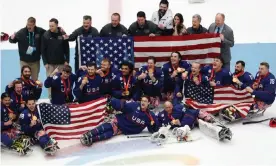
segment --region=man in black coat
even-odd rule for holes
[[[199,14],[195,14],[192,18],[192,27],[189,27],[187,30],[188,34],[197,34],[208,33],[208,30],[200,24],[202,19],[201,20],[201,16]]]
[[[22,66],[26,65],[30,66],[32,71],[32,75],[31,76],[32,80],[38,80],[38,77],[40,69],[41,48],[41,45],[42,37],[45,31],[44,29],[36,26],[36,19],[33,17],[29,17],[31,18],[28,18],[26,27],[25,27],[21,29],[16,33],[10,36],[9,41],[11,43],[18,43],[18,48],[20,59],[20,68],[22,68]]]
[[[126,36],[128,33],[127,29],[124,25],[120,24],[120,20],[121,18],[119,13],[113,13],[111,17],[111,23],[106,24],[101,30],[100,32],[100,36],[103,37],[117,37]]]

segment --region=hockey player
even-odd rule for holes
[[[112,108],[117,111],[121,111],[123,114],[117,114],[113,120],[109,123],[104,123],[94,129],[91,130],[81,136],[80,140],[82,144],[88,146],[92,145],[92,143],[103,140],[108,139],[116,135],[123,134],[140,134],[147,126],[148,131],[152,133],[158,131],[159,126],[158,121],[153,113],[149,111],[149,100],[147,96],[142,96],[141,103],[137,102],[123,102],[118,99],[111,99],[110,104]]]
[[[162,67],[162,69],[164,77],[164,82],[163,87],[164,87],[163,91],[166,95],[167,96],[167,100],[172,100],[175,88],[176,82],[180,79],[183,72],[190,70],[190,66],[191,66],[189,62],[180,60],[182,59],[180,52],[175,51],[177,52],[171,52],[170,62],[165,63]]]
[[[210,80],[210,85],[214,87],[217,86],[224,86],[231,85],[232,83],[232,79],[231,75],[233,75],[227,69],[223,68],[222,69],[223,63],[223,61],[221,57],[216,57],[214,60],[212,65],[205,66],[201,71],[204,75],[208,76],[209,82]]]
[[[57,104],[61,105],[62,104],[74,102],[73,101],[74,98],[72,94],[72,89],[76,80],[77,79],[75,75],[70,72],[72,72],[72,68],[69,66],[64,66],[61,73],[60,74],[58,68],[55,69],[53,73],[48,76],[44,83],[45,87],[47,88],[51,88],[51,92],[52,96],[51,103],[53,104]]]
[[[30,78],[31,76],[31,69],[29,66],[25,65],[21,67],[21,77],[16,79],[22,82],[22,96],[24,101],[28,99],[29,98],[35,98],[37,101],[40,97],[42,92],[42,83],[38,80],[35,81]],[[13,91],[14,87],[13,88],[13,83],[10,83],[10,84],[6,86],[6,92],[10,92]]]
[[[156,60],[155,57],[151,56],[149,57],[148,58],[147,65],[141,67],[137,73],[137,81],[139,88],[139,92],[136,93],[142,93],[138,95],[140,95],[144,94],[150,97],[150,103],[155,107],[159,106],[161,93],[160,90],[162,86],[162,76],[163,78],[162,70],[158,69],[160,68],[155,67]]]
[[[274,102],[275,98],[275,91],[276,87],[275,80],[275,76],[271,73],[269,71],[269,64],[266,62],[262,62],[261,64],[260,62],[259,72],[257,73],[253,84],[252,87],[246,87],[246,90],[252,94],[252,96],[254,96],[259,109],[266,109],[263,107],[267,107],[269,106]]]
[[[152,15],[152,17],[151,21],[158,26],[159,31],[163,32],[160,34],[165,35],[171,35],[170,33],[173,28],[173,15],[171,10],[169,8],[168,10],[169,4],[170,3],[166,0],[161,0],[159,4],[159,10],[154,12]]]
[[[131,63],[126,61],[121,64],[121,73],[120,73],[113,79],[111,84],[113,89],[112,92],[112,97],[114,97],[120,99],[124,99],[128,100],[132,99],[136,100],[137,99],[136,88],[136,80],[134,76],[133,75],[134,65]]]
[[[96,64],[94,63],[89,63],[85,66],[87,66],[87,74],[81,77],[79,77],[78,81],[76,84],[74,91],[74,93],[79,103],[82,103],[98,99],[99,98],[102,96],[100,88],[102,83],[102,78],[97,74],[96,73]]]
[[[1,98],[1,143],[6,147],[1,147],[3,148],[7,147],[10,151],[11,150],[15,151],[22,155],[28,154],[26,153],[30,151],[29,147],[30,143],[29,140],[25,139],[21,139],[20,135],[19,137],[19,132],[17,128],[14,125],[18,117],[18,114],[10,107],[11,99],[8,93],[4,92],[6,93],[2,93]]]
[[[101,63],[101,67],[98,71],[97,69],[97,74],[99,74],[101,76],[102,80],[102,82],[100,90],[102,94],[111,96],[112,94],[112,87],[111,83],[112,81],[120,71],[116,68],[112,67],[109,59],[103,59]]]
[[[176,81],[175,92],[175,96],[173,100],[174,105],[180,103],[183,98],[185,94],[186,96],[184,97],[192,97],[186,92],[185,91],[183,95],[183,84],[185,84],[185,87],[187,87],[193,84],[196,86],[203,86],[209,83],[208,80],[207,76],[206,76],[200,72],[201,68],[200,64],[196,62],[193,62],[190,70],[182,73],[182,79],[178,79],[177,83]],[[184,88],[186,89],[188,88]]]
[[[232,81],[235,87],[242,90],[243,89],[244,89],[248,86],[250,87],[253,83],[254,78],[252,74],[248,72],[244,71],[245,66],[245,62],[243,61],[237,61],[235,67],[235,73],[231,76],[233,77]]]
[[[185,109],[185,113],[183,110],[184,106],[180,105],[177,105],[173,106],[173,105],[170,101],[166,101],[164,104],[164,110],[158,113],[158,118],[160,126],[161,125],[171,125],[171,128],[179,127],[183,127],[186,125],[188,125],[191,129],[194,128],[194,124],[196,123],[199,112],[199,110],[189,109]]]
[[[26,135],[30,137],[34,140],[38,140],[37,141],[43,150],[48,154],[53,154],[60,148],[57,146],[57,142],[54,139],[49,137],[43,129],[39,116],[37,108],[35,102],[35,100],[31,99],[30,99],[26,101],[26,105],[27,107],[20,115],[19,119],[19,123],[21,127],[21,131]]]
[[[7,92],[11,98],[11,104],[10,104],[12,109],[16,112],[19,113],[25,108],[25,101],[23,100],[22,87],[22,82],[20,80],[14,81],[11,86],[15,88],[9,89],[9,92]]]

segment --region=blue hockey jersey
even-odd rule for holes
[[[164,76],[163,81],[164,79],[163,86],[164,89],[162,90],[166,93],[167,92],[173,92],[175,88],[175,85],[179,78],[180,80],[181,78],[181,73],[179,73],[176,77],[172,78],[171,77],[172,74],[174,70],[177,70],[175,69],[174,69],[171,63],[172,62],[169,62],[165,63],[162,67],[162,71]],[[189,62],[185,61],[180,61],[179,66],[180,68],[184,68],[186,71],[190,70],[191,64]]]
[[[112,95],[112,80],[115,79],[116,75],[118,75],[120,72],[121,71],[115,68],[111,68],[109,72],[105,73],[105,74],[102,78],[102,82],[100,90],[102,94],[105,94]]]
[[[42,88],[37,86],[35,82],[36,81],[34,81],[30,79],[27,80],[22,77],[15,79],[21,81],[22,81],[22,96],[24,101],[25,101],[31,98],[32,99],[36,99],[37,101],[40,97],[42,92]],[[7,85],[6,88],[6,92],[11,93],[14,89],[14,87],[10,88]]]
[[[19,117],[19,123],[21,127],[21,131],[25,133],[24,134],[31,136],[34,136],[36,132],[42,130],[43,128],[40,120],[39,119],[39,115],[37,109],[33,112],[26,108],[26,109],[23,110]],[[36,123],[35,125],[31,127],[30,125],[32,120],[34,120],[35,117],[36,119]]]
[[[72,74],[70,75],[68,79],[64,80],[61,77],[61,73],[59,73],[51,77],[47,77],[47,78],[44,83],[45,87],[47,88],[51,88],[51,98],[52,96],[51,103],[53,104],[57,104],[59,105],[67,103],[73,102],[74,98],[72,92],[73,87],[77,79],[76,75]]]
[[[25,104],[25,101],[24,101],[22,96],[24,95],[20,94],[21,95],[18,94],[14,91],[13,90],[10,94],[11,99],[11,103],[10,105],[13,110],[18,113],[22,113],[21,112],[24,108],[26,106],[22,107],[21,108],[21,104]]]
[[[120,72],[112,81],[111,83],[112,87],[112,96],[119,99],[130,99],[134,97],[135,97],[136,93],[136,78],[133,76],[132,75],[128,76],[123,76]],[[127,90],[128,92],[129,90],[129,95],[125,96],[122,95],[123,92]]]
[[[252,85],[254,80],[254,76],[251,73],[247,72],[241,72],[243,73],[235,74],[235,72],[232,76],[232,78],[235,77],[237,77],[241,83],[241,85],[238,84],[234,82],[232,82],[234,86],[238,89],[242,89],[240,90],[244,89],[249,86],[250,88]]]
[[[158,113],[158,120],[160,125],[171,125],[171,128],[180,127],[182,127],[188,124],[191,129],[194,128],[195,123],[197,119],[199,112],[199,110],[189,109],[185,109],[185,113],[183,110],[183,106],[181,105],[175,105],[171,114],[164,110]],[[173,125],[172,122],[174,120],[179,120],[181,125]]]
[[[272,73],[268,73],[266,76],[262,77],[261,78],[257,72],[257,74],[255,80],[258,84],[258,88],[253,91],[252,95],[254,95],[256,99],[262,101],[268,105],[273,103],[275,99],[276,87],[275,81],[275,77]]]
[[[9,107],[4,106],[6,105],[1,104],[1,129],[2,131],[5,130],[12,128],[13,126],[12,124],[8,126],[5,126],[4,123],[9,121],[10,120],[9,115],[11,113],[15,114],[16,115],[18,114]]]
[[[102,78],[98,75],[93,76],[95,77],[90,77],[87,75],[80,77],[79,78],[74,89],[74,94],[78,100],[79,103],[82,103],[90,101],[95,100],[101,97],[102,95],[100,91],[100,89],[102,82]],[[87,78],[89,82],[84,86],[82,90],[81,91],[80,86],[85,76]]]
[[[214,80],[216,84],[216,86],[227,86],[232,84],[232,76],[231,72],[224,68],[223,67],[220,71],[216,72],[213,70],[213,66],[211,65],[210,65],[203,67],[201,70],[201,71],[204,75],[208,76],[209,81],[210,81]]]
[[[154,132],[158,131],[159,127],[158,121],[156,116],[151,112],[149,110],[145,112],[141,110],[141,107],[139,102],[121,102],[121,100],[117,99],[111,99],[111,105],[114,109],[118,111],[122,111],[122,114],[117,114],[116,117],[118,122],[118,126],[120,130],[121,130],[123,134],[137,134],[141,133],[147,126],[149,132],[153,133]],[[151,124],[153,120],[154,124]]]
[[[139,95],[140,97],[143,93],[144,94],[148,96],[153,97],[159,96],[161,95],[160,91],[162,86],[162,76],[163,78],[162,70],[159,68],[155,67],[153,73],[154,76],[156,80],[155,82],[152,81],[149,75],[148,66],[142,66],[137,73],[137,77],[141,74],[144,73],[148,74],[147,75],[145,79],[140,80],[139,81],[136,77],[138,85],[137,86],[139,89],[140,94]]]

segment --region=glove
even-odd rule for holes
[[[190,137],[191,130],[189,126],[187,125],[183,126],[185,127],[174,128],[172,132],[175,137],[176,135],[177,141],[181,142],[179,141],[191,141],[191,135]]]
[[[172,127],[169,125],[165,127],[161,127],[158,131],[158,132],[153,133],[151,137],[151,142],[155,143],[159,143],[160,144],[164,142],[168,139],[169,131],[169,129]]]

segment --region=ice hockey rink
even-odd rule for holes
[[[175,138],[170,137],[167,143],[161,146],[151,143],[148,137],[136,138],[128,138],[124,135],[117,136],[107,141],[96,143],[89,147],[82,146],[79,140],[59,141],[60,150],[53,156],[47,156],[38,145],[33,147],[33,152],[26,156],[22,156],[6,151],[1,150],[1,165],[13,165],[18,166],[29,165],[85,165],[89,166],[100,165],[139,165],[143,166],[147,165],[172,166],[200,165],[217,166],[261,166],[276,165],[276,156],[275,152],[276,142],[276,129],[269,127],[269,121],[260,123],[244,125],[240,122],[228,125],[233,133],[233,137],[231,141],[220,142],[203,134],[196,128],[192,130],[192,137],[197,140],[190,142],[177,143]],[[275,8],[276,4],[274,0],[205,0],[205,3],[195,4],[188,3],[188,0],[170,0],[170,8],[174,14],[178,12],[182,13],[184,17],[186,26],[191,26],[192,14],[199,13],[203,18],[202,23],[206,28],[212,23],[217,12],[223,12],[226,16],[226,23],[231,26],[234,31],[236,46],[233,48],[235,56],[233,56],[232,67],[235,60],[244,59],[248,65],[247,69],[251,72],[255,74],[260,61],[267,61],[271,63],[272,73],[276,76],[276,62],[275,58],[276,52],[270,44],[276,45],[276,35],[273,29],[276,25],[271,16],[276,16]],[[48,0],[42,6],[43,1],[38,1],[41,5],[35,6],[38,2],[33,0],[3,0],[2,9],[2,27],[3,31],[11,34],[16,30],[22,28],[25,24],[26,18],[33,16],[37,18],[39,26],[46,28],[48,27],[48,20],[52,17],[58,18],[62,26],[70,33],[75,29],[81,25],[81,17],[86,14],[92,15],[93,19],[93,25],[99,29],[105,24],[109,22],[110,13],[117,11],[121,11],[122,15],[122,22],[127,27],[135,21],[137,11],[141,10],[145,11],[149,20],[153,11],[158,10],[159,0],[86,0],[78,1]],[[8,73],[3,73],[3,68],[1,68],[1,88],[8,83],[8,78],[16,78],[17,75],[12,70]],[[255,118],[252,120],[260,120],[273,117],[276,117],[276,103],[266,110],[264,117]],[[1,47],[10,58],[13,56],[14,52],[8,52],[18,46],[4,43]],[[1,59],[2,59],[1,66],[11,66],[14,59],[3,62],[4,56],[2,52]],[[243,58],[238,57],[239,53],[238,49],[244,45],[248,45],[247,50],[242,52]],[[118,8],[115,4],[114,8],[110,9],[110,3],[115,1],[121,4]],[[270,28],[264,29],[260,32],[261,26],[268,26],[268,23]],[[139,135],[149,135],[146,130]],[[47,96],[46,90],[44,90],[42,96]],[[253,58],[247,55],[248,52],[252,53]],[[45,71],[42,67],[41,75],[44,75]],[[74,42],[71,42],[69,46],[74,47]],[[45,76],[40,76],[41,81],[45,79]],[[257,52],[263,52],[264,54],[259,55]],[[32,10],[27,9],[33,5]],[[79,8],[77,12],[74,8]],[[259,44],[265,45],[263,48]],[[13,7],[12,12],[9,10]],[[15,67],[15,70],[20,70]]]

